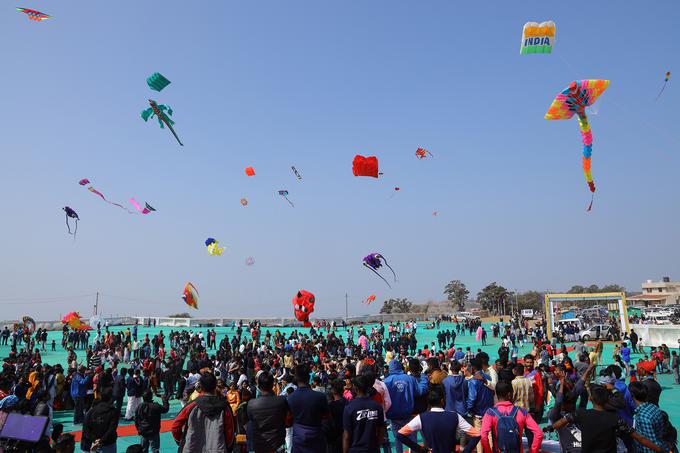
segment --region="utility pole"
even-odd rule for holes
[[[98,302],[99,294],[97,291],[96,295],[96,299],[94,307],[94,315],[96,316],[98,313]]]
[[[346,307],[345,314],[345,321],[347,321],[348,315],[348,295],[346,292],[345,297]]]

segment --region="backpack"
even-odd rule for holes
[[[521,444],[520,429],[515,417],[520,408],[515,405],[508,414],[504,415],[495,408],[490,408],[487,413],[491,414],[497,418],[496,434],[493,440],[495,449],[496,447],[500,453],[515,453],[520,452]]]

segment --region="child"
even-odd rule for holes
[[[53,338],[51,345],[51,349],[52,351],[56,351],[56,342]]]

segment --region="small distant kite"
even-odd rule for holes
[[[286,190],[279,190],[278,193],[281,196],[286,199],[287,202],[293,207],[294,207],[294,205],[288,198],[289,192]]]
[[[665,89],[666,86],[669,80],[671,73],[669,70],[667,73],[666,71],[664,83],[661,90],[658,95],[656,99],[657,101]]]
[[[438,216],[439,212],[438,214],[438,211],[433,211],[432,214],[432,216],[436,216],[434,217]]]
[[[423,148],[417,148],[415,154],[418,159],[423,159],[427,157],[429,154],[430,158],[434,156],[427,150]]]
[[[219,245],[218,241],[213,238],[208,238],[205,240],[205,244],[207,247],[209,255],[218,256],[222,255],[223,252],[225,248],[223,247],[219,247]]]
[[[379,173],[380,174],[378,169],[379,165],[377,157],[373,156],[366,157],[359,155],[355,155],[353,162],[353,172],[354,176],[364,176],[378,178]]]
[[[362,303],[368,305],[373,302],[375,301],[376,297],[374,294],[372,294],[366,298]]]
[[[173,115],[173,110],[168,106],[161,104],[157,104],[155,100],[149,99],[150,108],[143,110],[141,114],[142,119],[146,122],[155,115],[162,130],[166,125],[180,145],[183,146],[183,145],[172,126],[176,123],[168,117]]]
[[[547,21],[542,23],[530,22],[524,24],[520,52],[521,55],[532,54],[550,54],[555,41],[556,27],[554,21]]]
[[[394,190],[393,194],[389,197],[390,199],[397,195],[397,194],[400,190],[400,188],[398,187],[394,187],[394,189],[392,190]]]
[[[248,204],[248,200],[246,198],[242,198],[240,201],[240,204],[243,206],[247,206]]]
[[[194,309],[198,309],[198,299],[199,295],[197,290],[191,282],[187,282],[184,289],[183,293],[182,298],[187,305]]]
[[[294,313],[297,320],[303,322],[303,327],[311,327],[311,323],[309,321],[309,317],[314,310],[315,302],[315,295],[305,290],[300,290],[292,300],[292,302],[294,309]]]
[[[592,196],[587,211],[591,211],[595,192],[595,186],[591,172],[591,159],[593,138],[585,108],[593,105],[610,84],[610,80],[581,80],[573,82],[554,99],[545,116],[546,120],[557,120],[570,119],[576,114],[578,118],[582,136],[583,146],[583,171]]]
[[[253,167],[246,167],[245,170],[245,174],[250,177],[255,175],[255,172]]]
[[[144,215],[149,214],[150,212],[157,211],[152,206],[147,203],[145,203],[145,207],[143,209],[140,205],[134,198],[130,198],[129,201],[134,205],[138,212]]]
[[[299,181],[300,180],[303,179],[297,170],[295,166],[291,166],[291,168],[293,172]]]
[[[146,80],[147,85],[153,90],[160,92],[167,86],[171,83],[170,81],[161,74],[156,72],[149,76]]]
[[[73,235],[75,240],[75,237],[77,233],[78,221],[80,220],[78,214],[71,208],[67,206],[66,206],[62,208],[65,212],[66,218],[66,223],[68,231],[68,234]],[[70,222],[69,224],[69,218],[74,219],[75,225],[74,230],[75,231],[71,232]]]
[[[85,178],[86,179],[82,179],[79,181],[79,185],[83,186],[89,184],[90,182],[89,180]]]
[[[37,21],[41,21],[52,18],[52,16],[46,14],[35,10],[24,8],[16,7],[17,11],[21,12],[26,14],[29,20]]]
[[[391,286],[387,280],[376,270],[383,266],[383,260],[385,265],[392,271],[394,277],[394,281],[397,281],[396,273],[394,271],[388,263],[384,256],[378,253],[371,253],[363,258],[363,265],[373,271],[377,275],[391,288]]]
[[[253,257],[247,257],[245,261],[245,263],[247,266],[251,266],[255,264],[255,261]]]

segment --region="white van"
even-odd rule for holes
[[[533,319],[534,317],[534,310],[532,309],[523,309],[522,308],[521,313],[522,318],[529,319]]]

